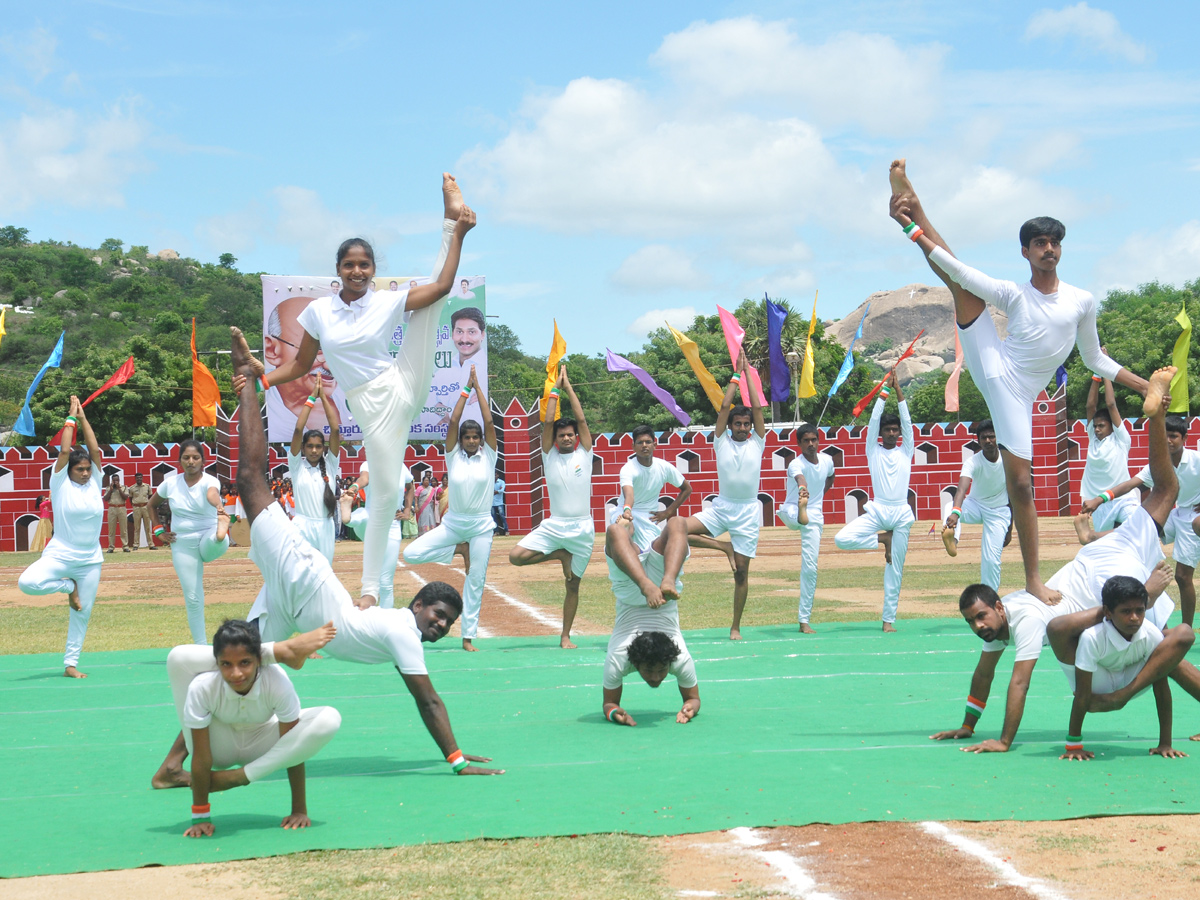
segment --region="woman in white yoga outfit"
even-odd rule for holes
[[[340,417],[336,407],[323,389],[324,379],[317,379],[315,394],[309,397],[299,415],[287,457],[288,476],[292,483],[296,506],[294,520],[307,541],[322,553],[330,563],[333,559],[336,534],[334,516],[337,505],[333,487],[339,475],[340,431]],[[330,437],[328,445],[322,432],[315,429],[305,430],[309,415],[318,400],[322,403],[324,414],[330,426]]]
[[[407,545],[404,550],[404,560],[411,564],[434,562],[449,564],[458,546],[466,542],[468,546],[461,627],[463,650],[474,651],[483,592],[495,527],[490,513],[497,458],[497,437],[489,411],[488,401],[472,364],[466,388],[462,390],[449,420],[446,442],[446,465],[454,487],[449,496],[449,505],[440,525]],[[460,424],[460,419],[473,389],[479,409],[484,412],[482,426],[472,419]]]
[[[203,444],[192,439],[180,443],[179,461],[184,471],[167,476],[150,499],[148,507],[155,535],[170,545],[173,565],[182,588],[190,631],[195,644],[206,644],[203,576],[204,564],[221,557],[229,547],[228,533],[230,518],[225,511],[219,490],[219,480],[204,472],[205,453]],[[170,502],[172,530],[167,532],[159,522],[157,509],[164,499]]]
[[[61,447],[49,484],[52,505],[57,515],[57,526],[41,557],[29,566],[18,579],[19,590],[28,595],[67,594],[70,607],[64,665],[65,677],[86,678],[77,666],[98,587],[103,557],[98,540],[105,513],[101,490],[101,456],[99,446],[77,397],[72,396],[70,410],[63,430]],[[82,431],[86,447],[74,447],[77,429]]]
[[[305,330],[295,359],[260,377],[265,388],[289,382],[310,372],[320,350],[330,371],[345,392],[349,406],[363,432],[367,455],[373,464],[376,483],[369,502],[370,515],[364,541],[362,585],[359,606],[375,605],[390,525],[399,505],[400,472],[413,418],[424,406],[432,378],[437,331],[445,298],[452,289],[464,236],[475,225],[475,214],[465,206],[452,176],[443,177],[445,212],[442,243],[432,283],[398,291],[373,291],[372,285],[376,270],[373,250],[366,241],[356,238],[345,241],[337,252],[337,272],[343,287],[338,295],[316,299],[301,312],[298,321]],[[394,332],[407,318],[401,350],[395,358],[388,353]]]
[[[394,582],[402,545],[404,523],[414,519],[414,502],[413,477],[407,465],[402,465],[403,488],[401,492],[403,498],[401,508],[397,511],[389,528],[388,539],[380,581],[378,603],[381,608],[394,608]],[[342,516],[348,527],[361,542],[365,534],[369,515],[366,508],[352,509],[353,501],[359,491],[368,488],[370,480],[369,462],[364,460],[355,481],[344,491],[340,499]]]
[[[262,645],[257,629],[245,621],[227,620],[215,632],[212,647],[189,645],[175,647],[167,657],[167,670],[187,751],[191,755],[192,823],[184,833],[187,837],[206,837],[214,834],[208,795],[259,781],[277,770],[287,769],[292,799],[291,813],[282,820],[281,827],[291,829],[308,828],[304,763],[332,740],[342,721],[336,708],[325,706],[302,709],[294,686],[267,646]]]

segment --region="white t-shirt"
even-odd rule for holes
[[[888,451],[879,442],[880,424],[886,402],[879,398],[874,406],[866,434],[866,454],[873,487],[873,498],[876,502],[894,505],[907,504],[912,459],[916,450],[912,424],[907,402],[903,401],[899,403],[901,442]]]
[[[195,485],[188,486],[183,473],[175,473],[166,477],[157,489],[157,494],[170,501],[171,519],[171,530],[178,535],[188,535],[207,532],[216,528],[216,509],[208,502],[207,495],[209,487],[219,490],[219,481],[212,475],[203,473]]]
[[[552,516],[562,518],[582,518],[591,516],[590,502],[591,498],[593,452],[578,445],[571,454],[563,454],[554,446],[549,453],[542,452],[543,470],[548,491]]]
[[[818,453],[818,461],[815,465],[809,462],[803,454],[796,456],[788,466],[787,471],[785,504],[793,504],[798,506],[799,488],[797,481],[797,475],[804,478],[809,495],[807,504],[809,524],[824,524],[823,515],[823,497],[828,480],[834,473],[834,461],[828,454]]]
[[[289,451],[286,455],[288,466],[288,476],[292,482],[296,505],[295,514],[308,518],[321,519],[330,518],[324,502],[325,482],[322,478],[320,467],[309,464],[303,454],[293,456]],[[331,490],[340,474],[339,460],[338,456],[327,450],[324,457],[326,472]]]
[[[1144,621],[1133,637],[1128,640],[1117,630],[1111,621],[1106,619],[1100,624],[1084,630],[1080,636],[1076,653],[1075,666],[1079,670],[1093,673],[1098,669],[1115,672],[1137,665],[1144,664],[1152,652],[1162,641],[1164,637],[1160,629],[1148,620]]]
[[[984,649],[993,652],[1002,651],[1011,645],[1016,649],[1016,661],[1036,660],[1040,655],[1042,647],[1046,642],[1046,632],[1049,622],[1058,615],[1079,611],[1087,607],[1077,608],[1065,597],[1059,605],[1052,607],[1022,589],[1001,598],[1007,616],[1009,631],[1009,638],[985,642]]]
[[[1122,420],[1121,427],[1115,428],[1109,437],[1101,439],[1096,436],[1093,422],[1087,421],[1086,430],[1089,441],[1086,461],[1081,481],[1080,492],[1081,500],[1089,499],[1128,480],[1129,476],[1128,458],[1131,446],[1131,435],[1126,422]]]
[[[978,452],[964,462],[960,477],[967,477],[972,480],[968,495],[984,508],[995,509],[1008,506],[1008,498],[1005,473],[1002,458],[998,457],[995,462],[989,462],[982,452]]]
[[[448,510],[460,515],[490,515],[495,477],[497,452],[482,440],[478,451],[470,457],[459,445],[445,457],[451,485]]]
[[[253,685],[245,695],[240,695],[215,671],[202,673],[192,680],[188,688],[183,714],[183,724],[190,729],[207,728],[214,721],[230,726],[261,725],[268,722],[273,716],[283,723],[298,721],[301,711],[301,705],[297,694],[287,674],[278,665],[262,665]]]
[[[1177,507],[1190,508],[1200,504],[1200,452],[1186,447],[1182,452],[1182,457],[1179,464],[1175,469],[1179,485],[1179,492],[1176,503]],[[1153,488],[1153,481],[1148,464],[1135,477],[1148,488]]]
[[[676,487],[681,486],[686,479],[676,466],[660,458],[654,457],[649,466],[644,465],[635,457],[628,460],[622,467],[619,474],[619,484],[622,488],[628,485],[633,488],[633,509],[652,513],[657,510],[662,488],[668,483]]]
[[[737,503],[757,500],[761,474],[762,456],[765,449],[765,438],[760,436],[753,429],[745,441],[737,442],[733,438],[729,429],[716,440],[715,451],[719,490],[719,496],[723,499]]]
[[[338,648],[337,658],[365,664],[391,663],[403,674],[426,674],[423,646],[413,612],[407,607],[388,609],[373,606],[361,611],[347,597],[336,620]]]
[[[356,388],[372,380],[393,363],[390,348],[394,334],[404,321],[408,289],[396,291],[368,291],[363,297],[348,304],[337,298],[329,296],[313,300],[298,316],[298,321],[307,333],[319,342],[328,367],[344,391]]]
[[[53,536],[46,546],[43,553],[66,562],[83,564],[102,562],[103,556],[98,540],[105,513],[105,508],[101,490],[101,468],[93,463],[89,481],[81,485],[69,480],[69,465],[52,472],[49,483],[51,504],[55,515]]]

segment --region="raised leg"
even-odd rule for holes
[[[248,345],[240,329],[231,327],[232,347],[231,361],[236,375],[246,376],[239,394],[238,434],[239,438],[237,484],[239,493],[248,521],[252,524],[257,516],[275,502],[266,476],[268,465],[267,443],[261,417],[261,409],[255,388],[255,366]]]

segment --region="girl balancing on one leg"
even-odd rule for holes
[[[319,298],[308,305],[298,317],[304,333],[295,359],[264,375],[261,362],[253,364],[265,388],[294,380],[310,372],[319,351],[323,353],[328,368],[345,391],[349,405],[364,434],[364,441],[374,480],[368,507],[370,515],[364,539],[362,586],[358,605],[365,607],[376,604],[389,530],[399,504],[401,468],[412,420],[425,403],[432,377],[437,332],[444,299],[452,289],[464,236],[475,224],[475,214],[463,204],[461,194],[452,176],[443,175],[445,215],[442,244],[433,283],[394,291],[374,291],[371,287],[376,271],[373,249],[359,237],[344,241],[337,253],[337,270],[343,288],[337,296]],[[409,312],[402,348],[394,360],[389,351],[392,335]]]
[[[40,557],[23,572],[18,581],[20,591],[31,595],[67,593],[70,607],[63,675],[74,678],[86,678],[77,666],[98,587],[103,557],[98,540],[105,513],[101,489],[101,456],[98,444],[77,397],[73,396],[63,432],[61,449],[50,478],[51,503],[57,514],[57,528]],[[86,448],[74,446],[77,430],[82,430]]]
[[[309,397],[298,417],[288,456],[288,476],[292,483],[296,506],[294,520],[307,541],[322,553],[330,563],[333,559],[335,542],[334,514],[336,501],[333,487],[339,475],[339,456],[341,441],[339,412],[323,389],[324,379],[316,379],[315,395]],[[319,399],[330,427],[330,437],[328,445],[321,431],[304,429],[311,411]]]
[[[462,390],[449,420],[446,442],[446,462],[454,487],[449,496],[448,509],[440,525],[415,540],[404,549],[404,560],[409,563],[440,562],[448,564],[459,547],[466,543],[466,576],[463,594],[462,641],[464,650],[473,651],[486,576],[495,526],[490,513],[497,458],[497,437],[489,411],[488,401],[472,364],[466,389]],[[472,419],[460,424],[460,419],[473,388],[484,420],[482,426]]]
[[[196,440],[186,440],[180,444],[179,459],[183,471],[169,476],[160,484],[147,505],[155,535],[171,546],[172,562],[183,591],[188,623],[194,644],[206,644],[203,576],[204,564],[221,557],[229,547],[228,533],[230,518],[224,508],[217,478],[204,472],[205,460],[204,446]],[[172,530],[168,531],[159,523],[157,510],[165,498],[170,503]]]

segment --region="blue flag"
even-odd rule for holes
[[[828,397],[832,397],[849,376],[854,366],[853,348],[855,343],[862,338],[863,326],[866,316],[869,311],[869,303],[861,318],[854,337],[849,344],[846,355],[835,379],[828,393]]]
[[[775,402],[783,402],[790,398],[790,372],[781,345],[782,332],[788,313],[784,307],[773,302],[764,294],[766,302],[771,398]]]
[[[1063,365],[1060,365],[1056,371],[1055,376],[1056,387],[1060,388],[1066,385],[1068,379],[1068,375],[1067,371]]]
[[[13,431],[31,437],[35,436],[35,428],[30,406],[31,399],[38,386],[49,368],[56,368],[60,366],[62,361],[65,332],[63,330],[54,349],[35,377],[27,392],[24,404],[14,426]]]

